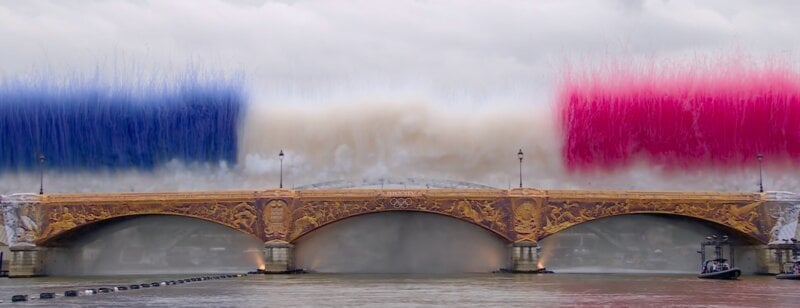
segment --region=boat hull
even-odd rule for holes
[[[521,271],[502,268],[500,270],[493,272],[496,273],[503,273],[524,274],[551,274],[555,272],[548,270],[544,268],[540,268],[535,270],[527,271]]]
[[[734,268],[726,270],[710,273],[706,273],[698,275],[698,278],[705,279],[714,279],[733,280],[738,278],[741,274],[741,270],[737,268]]]
[[[778,274],[777,276],[776,274],[776,279],[791,280],[800,280],[800,274]]]

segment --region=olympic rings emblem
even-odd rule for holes
[[[397,208],[407,208],[413,205],[413,199],[409,198],[391,198],[393,199],[389,199],[389,204],[394,207]]]

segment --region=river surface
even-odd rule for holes
[[[67,298],[63,296],[48,300],[32,300],[26,303],[15,303],[14,306],[105,307],[109,306],[188,307],[283,307],[287,306],[330,307],[395,307],[418,306],[448,307],[457,306],[489,307],[504,306],[528,307],[534,306],[684,306],[751,307],[797,307],[800,303],[800,281],[779,281],[770,276],[745,276],[737,281],[701,280],[692,275],[590,274],[517,275],[501,274],[425,275],[397,275],[308,274],[304,275],[251,275],[246,277],[204,281],[178,285]],[[36,294],[47,291],[62,294],[66,290],[105,287],[195,277],[200,275],[158,276],[55,277],[15,279],[0,278],[0,299],[9,306],[12,294]]]

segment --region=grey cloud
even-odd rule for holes
[[[123,58],[149,65],[163,65],[198,60],[210,66],[245,70],[259,98],[268,103],[328,103],[375,97],[384,98],[407,96],[441,104],[481,103],[502,104],[548,103],[550,89],[560,61],[574,57],[622,53],[666,55],[712,52],[743,45],[757,53],[797,49],[799,43],[794,31],[800,26],[792,13],[799,11],[797,2],[693,1],[425,1],[280,1],[230,0],[222,1],[62,1],[1,2],[0,13],[0,66],[3,74],[14,75],[39,66],[91,67]]]

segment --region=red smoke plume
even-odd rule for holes
[[[560,123],[564,140],[562,152],[568,170],[611,169],[624,166],[638,160],[644,160],[648,163],[676,169],[701,167],[732,168],[753,164],[761,152],[769,162],[795,164],[800,156],[800,74],[784,61],[758,62],[745,56],[718,60],[701,59],[678,64],[654,61],[648,64],[634,63],[613,63],[598,69],[566,72],[559,90]]]

